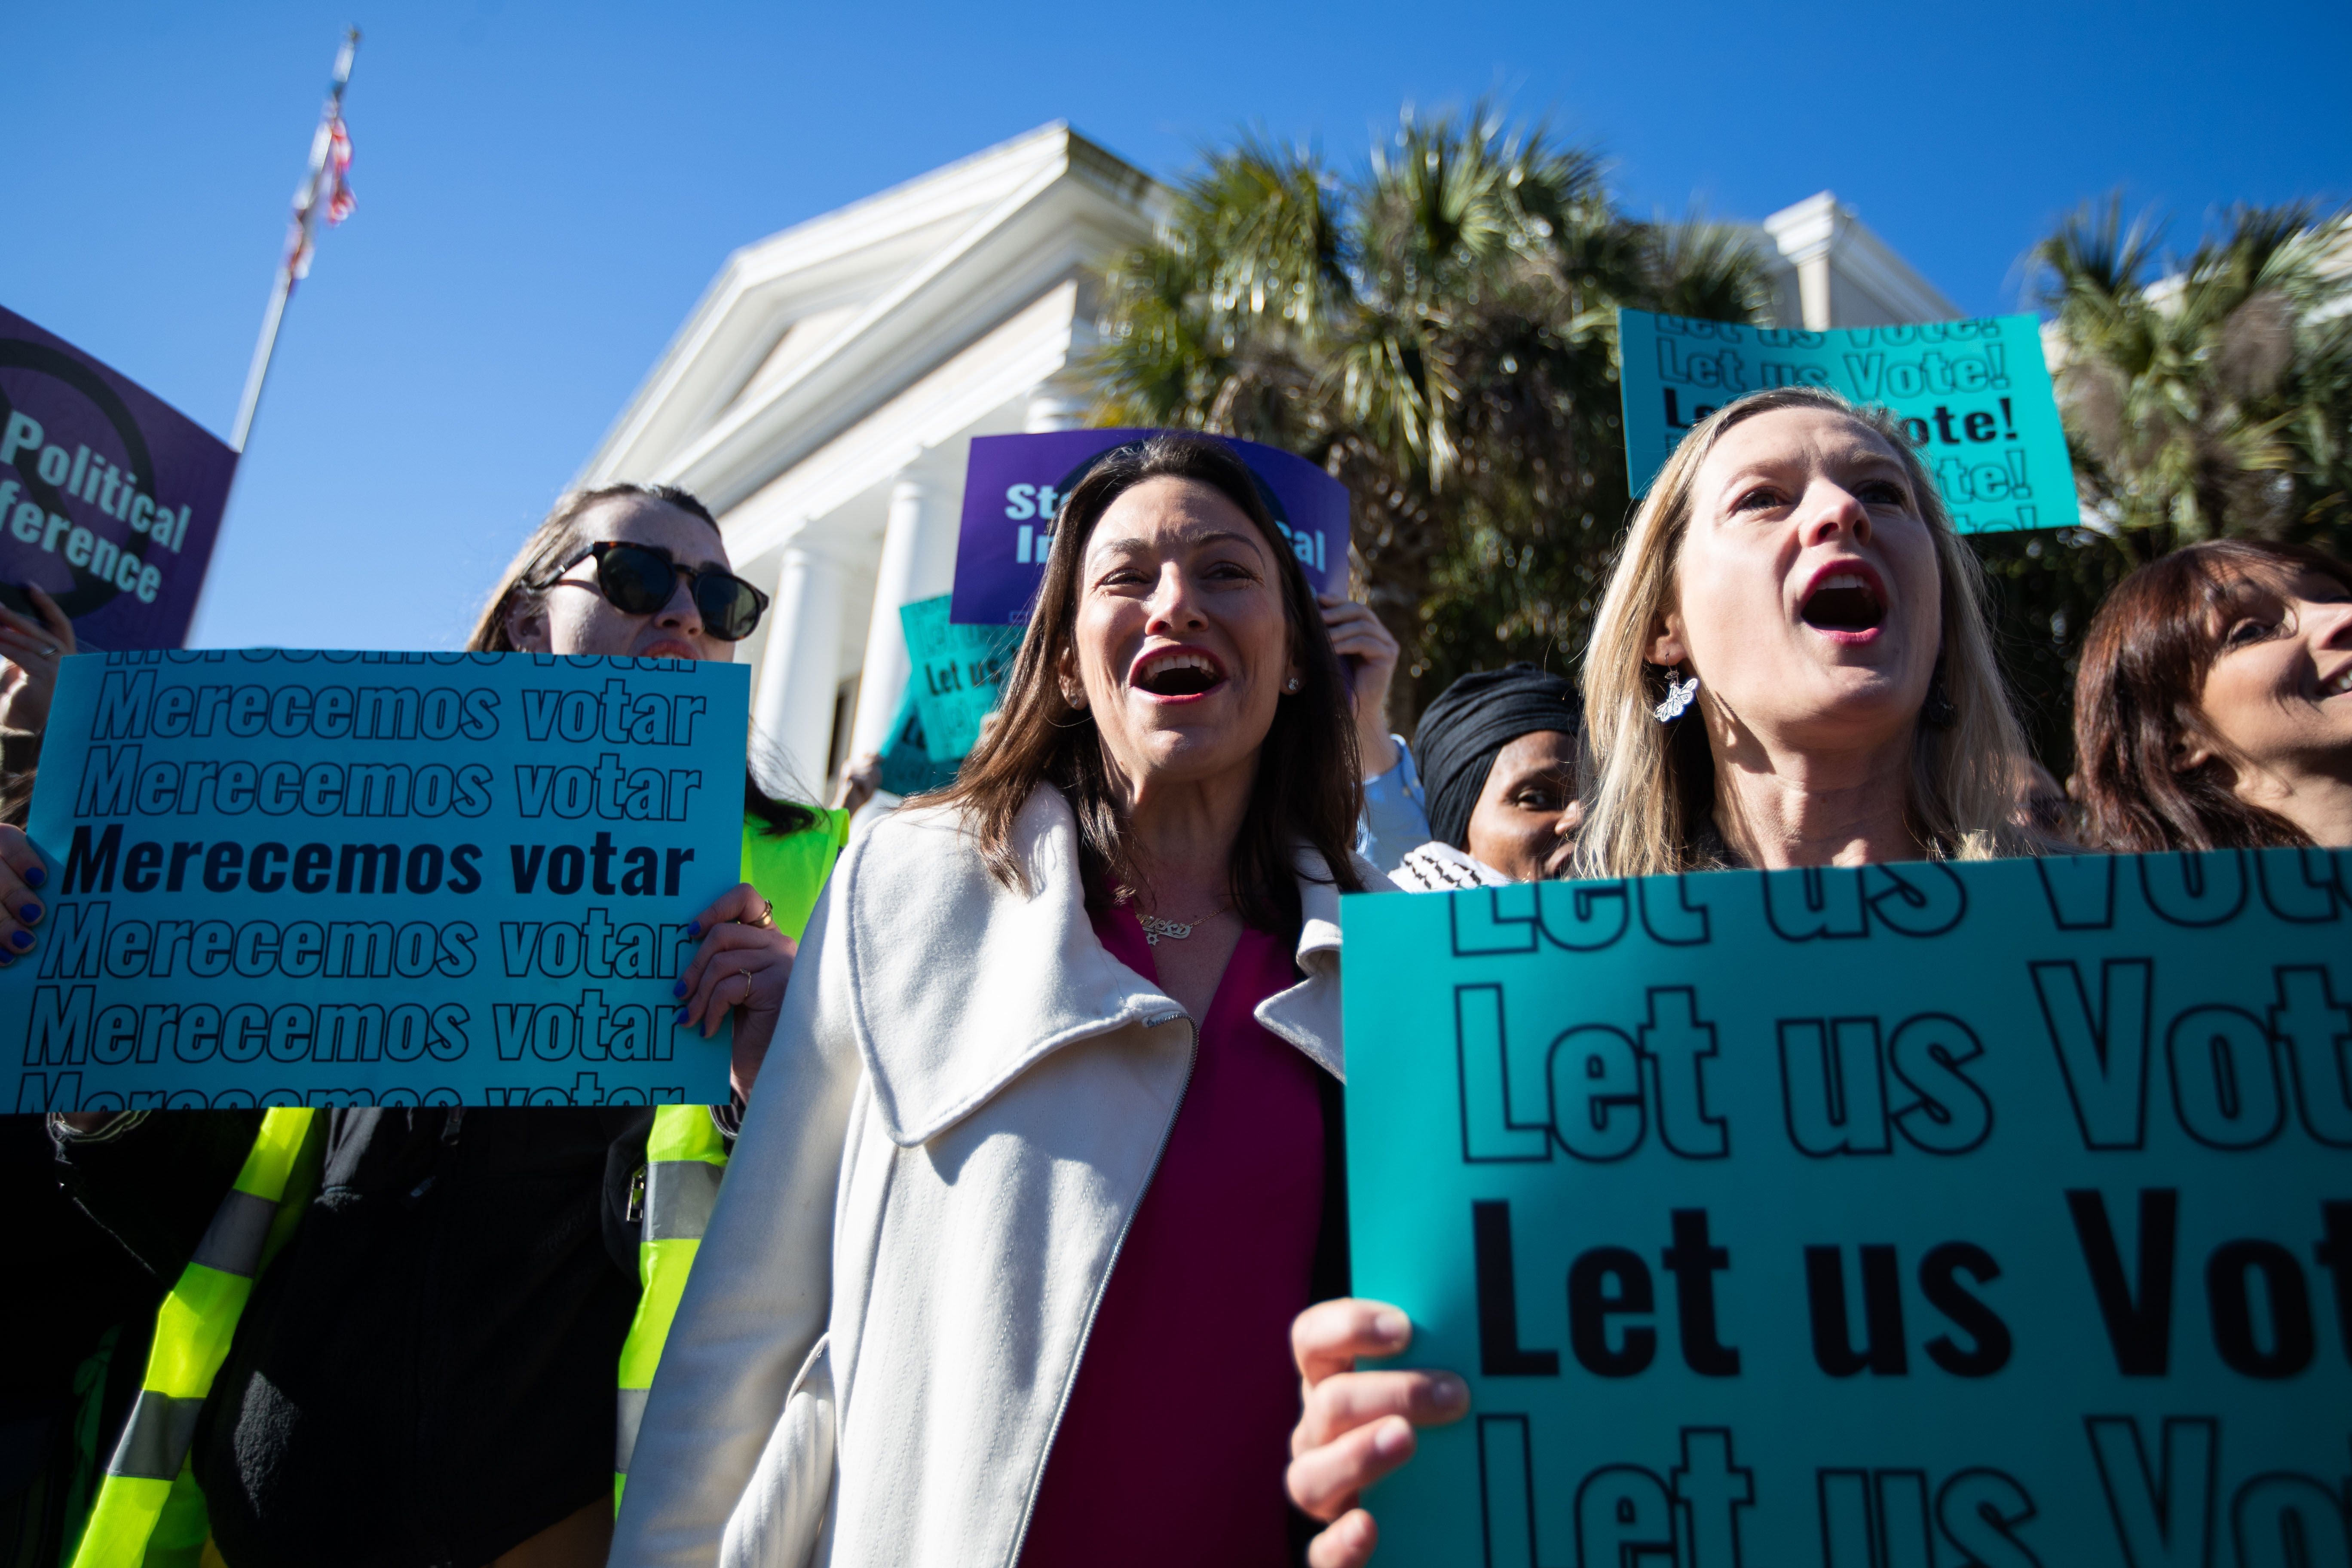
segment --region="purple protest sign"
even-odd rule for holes
[[[973,437],[967,471],[950,616],[954,624],[1024,625],[1042,578],[1050,542],[1052,521],[1062,499],[1103,453],[1160,433],[1135,427]],[[1345,487],[1313,464],[1291,453],[1254,442],[1226,438],[1259,481],[1260,493],[1318,591],[1346,595],[1349,581],[1349,499]]]
[[[26,320],[0,308],[0,603],[31,614],[22,586],[37,585],[54,597],[72,621],[84,651],[176,648],[183,643],[215,539],[237,457],[226,445],[128,378]]]

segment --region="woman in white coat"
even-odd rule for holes
[[[1297,1548],[1283,1475],[1300,1394],[1288,1328],[1308,1303],[1345,1289],[1337,899],[1371,874],[1350,852],[1361,795],[1346,684],[1312,593],[1239,459],[1208,437],[1162,437],[1108,455],[1064,502],[1043,589],[996,724],[948,793],[888,818],[845,853],[814,922],[641,1427],[612,1560],[618,1564],[1284,1564]]]

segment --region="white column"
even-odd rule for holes
[[[951,590],[958,521],[935,480],[913,466],[900,473],[892,489],[866,641],[850,751],[853,755],[882,750],[910,669],[899,613],[902,605]]]
[[[1810,331],[1828,330],[1834,324],[1830,257],[1825,247],[1821,253],[1800,260],[1797,268],[1803,326]]]
[[[1845,216],[1832,193],[1825,191],[1766,217],[1762,226],[1796,273],[1802,328],[1823,331],[1832,326],[1832,254]]]
[[[820,551],[795,543],[785,549],[770,613],[772,621],[761,667],[755,705],[755,726],[760,742],[779,749],[799,787],[821,794],[827,788],[826,771],[837,689],[846,574],[840,564]]]

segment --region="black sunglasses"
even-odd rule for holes
[[[695,568],[678,564],[667,548],[645,544],[608,542],[593,543],[563,563],[543,586],[551,586],[582,560],[596,559],[595,587],[609,603],[625,614],[639,616],[656,614],[670,602],[677,575],[685,574],[705,629],[715,637],[730,642],[740,640],[755,629],[770,601],[767,595],[745,580],[716,566]]]

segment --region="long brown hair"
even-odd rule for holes
[[[1679,559],[1696,505],[1698,470],[1726,431],[1746,419],[1784,408],[1819,409],[1849,418],[1880,437],[1900,460],[1934,544],[1940,585],[1942,686],[1954,711],[1949,724],[1916,726],[1906,810],[1913,832],[1926,854],[1942,859],[2037,853],[2045,847],[2015,820],[2028,775],[2028,749],[1995,660],[1982,566],[1956,531],[1932,479],[1890,415],[1881,408],[1858,406],[1831,390],[1791,386],[1747,394],[1697,423],[1670,456],[1633,520],[1595,622],[1585,661],[1583,685],[1590,763],[1576,874],[1611,878],[1706,868],[1702,849],[1715,801],[1715,768],[1702,727],[1691,721],[1662,725],[1652,711],[1664,694],[1664,673],[1645,663],[1645,650],[1676,596]]]
[[[1041,784],[1059,788],[1076,815],[1088,872],[1115,888],[1138,889],[1142,881],[1105,749],[1091,713],[1066,701],[1058,675],[1074,645],[1084,552],[1095,526],[1118,496],[1149,479],[1170,476],[1207,485],[1235,504],[1260,531],[1275,559],[1300,690],[1282,698],[1259,754],[1251,797],[1227,872],[1235,909],[1260,930],[1291,931],[1300,920],[1294,852],[1302,839],[1321,856],[1332,882],[1344,891],[1363,890],[1349,858],[1363,797],[1349,690],[1311,588],[1287,542],[1282,538],[1247,467],[1224,443],[1209,437],[1169,433],[1106,454],[1068,493],[1058,511],[1043,584],[993,724],[939,799],[962,810],[993,875],[1003,884],[1029,890],[1013,843],[1014,820]]]
[[[593,542],[583,525],[585,516],[604,502],[619,500],[642,500],[676,508],[721,531],[715,517],[699,499],[681,487],[623,482],[571,492],[562,498],[522,544],[487,601],[465,647],[471,652],[520,652],[509,623],[515,613],[533,610],[541,603],[553,579]],[[783,836],[803,831],[818,824],[818,813],[805,805],[773,797],[761,788],[746,761],[744,810],[768,835]]]
[[[2078,790],[2090,843],[2117,852],[2311,845],[2310,837],[2285,817],[2239,798],[2232,787],[2232,767],[2201,717],[2201,688],[2221,648],[2231,608],[2249,587],[2275,588],[2307,570],[2352,587],[2352,567],[2308,546],[2224,539],[2189,545],[2137,570],[2111,592],[2090,625],[2076,678],[2074,717]],[[2184,749],[2200,741],[2217,753],[2197,768],[2179,769]]]

